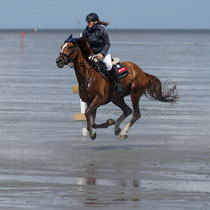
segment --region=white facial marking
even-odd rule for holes
[[[61,53],[67,45],[69,43],[65,43],[62,48]]]

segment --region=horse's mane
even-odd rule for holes
[[[87,62],[97,71],[99,71],[99,68],[95,62],[95,61],[89,59],[89,55],[90,56],[94,55],[94,53],[90,46],[90,44],[87,38],[82,38],[78,40],[77,43],[82,52],[83,55]]]
[[[89,56],[94,54],[93,51],[90,46],[89,42],[87,38],[83,38],[77,41],[77,42],[86,60],[88,60],[88,58]]]

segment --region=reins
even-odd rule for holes
[[[81,82],[79,88],[80,86],[82,90],[79,90],[84,92],[84,95],[87,102],[91,102],[92,101],[88,99],[87,95],[88,93],[86,89],[91,79],[91,78],[93,71],[91,71],[92,68],[88,67],[87,66],[85,62],[78,62],[79,52],[78,46],[75,46],[74,49],[74,51],[70,54],[74,55],[76,49],[77,51],[77,55],[73,60],[71,55],[71,58],[70,56],[66,54],[61,52],[60,55],[62,55],[67,59],[64,61],[66,64],[70,64],[68,63],[73,62],[74,64],[74,66],[69,66],[70,68],[74,68],[80,77],[82,81]],[[85,69],[85,73],[83,76],[82,73],[80,71],[80,69],[83,65]],[[90,74],[89,78],[87,80],[87,70],[90,70]]]

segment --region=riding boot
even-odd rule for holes
[[[113,66],[111,70],[108,71],[108,72],[110,76],[110,77],[114,83],[115,86],[118,93],[122,92],[122,90],[123,92],[122,87],[120,83],[118,75],[114,66]]]

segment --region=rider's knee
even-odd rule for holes
[[[105,63],[106,67],[106,68],[108,71],[112,69],[112,63],[108,62]]]

